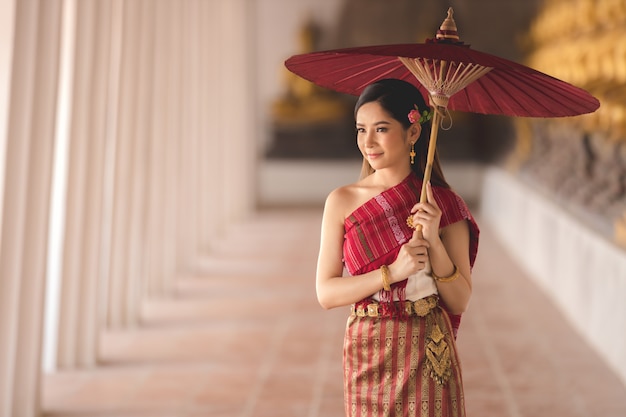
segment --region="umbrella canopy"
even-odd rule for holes
[[[417,86],[425,97],[429,97],[433,109],[432,126],[424,175],[424,183],[430,180],[439,126],[448,109],[485,114],[534,117],[556,117],[573,116],[593,112],[600,106],[599,101],[584,90],[528,67],[503,58],[473,50],[459,39],[451,7],[447,17],[440,27],[435,38],[422,43],[372,46],[349,48],[309,53],[294,56],[285,61],[285,66],[292,72],[318,85],[340,92],[357,95],[369,84],[384,78],[394,78],[407,81]],[[420,202],[426,201],[426,187],[422,187]]]
[[[402,79],[416,85],[426,97],[437,93],[416,76],[406,63],[416,61],[436,78],[441,74],[440,64],[445,63],[446,73],[476,66],[487,69],[482,75],[451,95],[446,107],[451,110],[498,115],[533,117],[554,117],[573,116],[593,112],[600,106],[599,101],[584,90],[531,68],[500,57],[474,50],[457,40],[459,35],[449,34],[456,31],[450,8],[447,18],[439,32],[437,38],[423,43],[369,46],[339,49],[296,55],[286,60],[285,65],[292,72],[316,84],[339,92],[357,95],[369,84],[384,78]]]

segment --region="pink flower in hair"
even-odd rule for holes
[[[417,122],[420,118],[420,114],[418,110],[416,109],[412,109],[408,114],[408,118],[410,122],[411,123],[413,124]]]
[[[432,119],[432,110],[424,110],[420,116],[419,110],[415,104],[414,106],[415,108],[408,113],[408,118],[411,124],[418,122],[421,124],[423,124]]]

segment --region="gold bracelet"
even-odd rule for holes
[[[389,270],[387,265],[382,265],[381,268],[381,273],[383,285],[383,289],[386,291],[391,291],[390,280],[389,274]]]
[[[460,276],[460,272],[457,266],[455,264],[454,267],[454,271],[450,276],[446,277],[439,277],[435,275],[434,271],[432,272],[432,276],[435,281],[440,282],[446,283],[454,281]]]

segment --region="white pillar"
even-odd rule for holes
[[[152,101],[146,105],[151,119],[147,121],[150,131],[150,145],[147,157],[149,159],[146,186],[147,193],[146,210],[146,236],[145,269],[146,277],[142,291],[148,295],[162,294],[162,288],[161,284],[165,273],[163,265],[162,225],[164,216],[163,204],[165,199],[163,191],[164,173],[164,134],[165,130],[164,115],[164,104],[167,100],[165,84],[165,77],[167,65],[166,44],[166,33],[164,29],[166,24],[165,1],[153,3],[150,19],[150,34],[153,44],[152,60],[149,64],[151,69],[149,87],[152,91]]]
[[[162,195],[163,213],[162,238],[161,242],[163,255],[162,266],[164,273],[161,288],[165,291],[173,287],[178,269],[178,235],[177,231],[178,217],[178,210],[181,205],[177,198],[178,193],[179,151],[178,142],[180,138],[180,73],[181,57],[180,50],[182,21],[180,15],[180,8],[177,1],[169,0],[160,5],[164,10],[160,11],[165,14],[162,29],[166,35],[162,47],[164,58],[166,62],[163,82],[165,100],[162,104],[163,130],[163,146],[164,146]]]
[[[0,417],[9,417],[12,413],[14,388],[13,383],[17,345],[18,312],[19,306],[20,282],[24,241],[23,229],[25,225],[27,179],[30,147],[33,99],[35,88],[34,84],[37,40],[36,35],[38,4],[34,1],[16,3],[15,43],[11,76],[11,92],[9,102],[8,124],[4,180],[2,220],[2,236],[0,240],[0,337],[2,341],[0,345]]]
[[[251,12],[253,5],[250,0],[235,0],[221,3],[221,20],[220,29],[222,38],[229,39],[229,43],[221,43],[222,48],[219,55],[222,72],[220,77],[222,108],[221,122],[224,126],[223,149],[222,157],[225,162],[221,178],[223,178],[223,210],[224,220],[227,224],[240,221],[252,211],[255,198],[255,190],[253,176],[257,153],[254,129],[259,126],[256,111],[253,105],[256,101],[253,96],[251,77],[254,60],[254,52],[250,42]]]
[[[97,362],[99,332],[102,320],[101,311],[104,299],[100,294],[102,263],[101,255],[103,231],[103,215],[106,136],[106,101],[111,38],[111,4],[108,0],[97,2],[85,2],[92,6],[91,13],[95,14],[94,31],[94,64],[90,75],[92,100],[89,107],[91,112],[89,118],[87,159],[85,201],[85,227],[83,233],[83,248],[81,253],[77,255],[82,257],[82,271],[83,279],[79,313],[76,365],[81,366],[95,366]]]
[[[203,69],[203,76],[200,82],[200,88],[204,93],[202,97],[202,130],[198,156],[198,174],[200,179],[197,192],[199,196],[199,222],[198,226],[201,232],[200,250],[201,254],[209,254],[213,245],[225,231],[223,220],[223,208],[220,202],[222,194],[223,176],[222,168],[224,163],[222,156],[225,141],[230,139],[227,130],[221,125],[220,116],[220,108],[223,101],[219,93],[221,82],[221,54],[220,42],[221,38],[220,27],[221,15],[215,12],[214,2],[202,2],[200,13],[202,17],[201,37],[204,41],[200,53],[201,65]]]
[[[195,0],[187,0],[179,2],[180,14],[180,19],[183,23],[181,29],[180,56],[178,72],[180,70],[180,118],[178,147],[179,153],[180,173],[177,198],[181,209],[178,213],[178,228],[179,234],[178,261],[181,268],[187,268],[196,258],[196,231],[198,227],[197,215],[197,189],[195,185],[197,181],[196,170],[196,161],[197,121],[200,116],[198,109],[198,100],[199,92],[196,84],[198,68],[198,60],[196,47],[201,41],[197,36],[197,21],[198,17]]]
[[[14,23],[16,0],[6,0],[0,2],[0,219],[2,218],[3,202],[3,194],[4,184],[6,144],[7,140],[8,123],[10,103],[11,72],[13,59]],[[0,237],[2,230],[2,222],[0,222]]]
[[[77,359],[79,321],[81,320],[81,305],[83,301],[83,287],[86,277],[83,272],[83,235],[87,224],[86,217],[87,213],[85,204],[88,189],[87,172],[90,162],[87,156],[91,142],[89,125],[93,98],[91,74],[94,68],[94,27],[96,17],[90,2],[77,2],[76,22],[66,21],[65,24],[76,24],[76,30],[73,69],[73,84],[71,100],[68,165],[65,212],[65,227],[63,247],[58,338],[57,365],[62,368],[75,366]]]
[[[202,229],[199,239],[199,246],[201,254],[210,254],[211,247],[226,233],[230,224],[241,221],[253,211],[256,198],[256,187],[254,175],[257,154],[256,131],[259,127],[258,111],[255,107],[253,80],[255,54],[250,37],[253,36],[252,21],[254,2],[250,0],[231,0],[233,1],[203,2],[200,11],[203,17],[201,36],[205,41],[200,56],[204,77],[200,82],[203,90],[208,94],[201,101],[202,119],[206,125],[201,127],[202,139],[198,146],[198,171],[200,180],[197,185],[199,216],[198,224]]]
[[[97,347],[101,308],[104,300],[100,293],[102,274],[102,254],[105,158],[107,89],[111,38],[111,2],[86,2],[78,1],[76,5],[76,43],[73,75],[74,83],[71,107],[72,130],[70,136],[69,168],[64,241],[62,285],[59,321],[57,363],[58,367],[94,366],[97,362]]]
[[[169,260],[172,259],[170,246],[172,242],[168,241],[167,226],[171,221],[168,217],[168,206],[175,204],[167,193],[167,183],[173,172],[168,171],[167,161],[169,157],[167,152],[168,140],[170,91],[168,87],[168,78],[171,71],[170,46],[171,41],[170,30],[171,25],[170,14],[171,1],[160,1],[153,4],[154,12],[152,33],[154,37],[154,52],[152,64],[153,72],[152,84],[151,123],[151,137],[149,179],[149,200],[147,213],[148,221],[148,238],[149,280],[146,284],[145,291],[152,295],[164,295],[168,288],[167,280],[174,275],[174,268]]]
[[[65,231],[68,161],[71,126],[75,45],[76,17],[77,0],[65,0],[63,8],[61,44],[60,49],[60,56],[55,128],[55,143],[50,210],[50,221],[48,243],[48,261],[46,277],[46,291],[44,333],[42,360],[42,368],[44,372],[54,371],[57,367],[59,328],[63,266],[62,262]]]
[[[153,0],[134,0],[137,4],[136,17],[137,54],[135,68],[136,96],[134,129],[131,141],[132,145],[131,176],[127,179],[131,187],[130,199],[129,246],[128,263],[125,276],[126,282],[126,296],[128,309],[127,318],[129,324],[139,323],[141,306],[147,270],[145,261],[148,257],[146,233],[148,219],[146,215],[149,192],[149,186],[148,175],[150,171],[149,157],[152,146],[151,117],[150,113],[152,100],[152,77],[154,72],[152,64],[154,41],[152,30],[152,24],[154,12]]]
[[[111,247],[111,262],[108,305],[108,324],[112,326],[133,326],[139,323],[141,303],[147,283],[146,275],[149,271],[150,252],[148,242],[149,212],[150,185],[152,138],[152,117],[154,61],[154,3],[149,0],[124,1],[123,24],[123,33],[118,111],[115,170],[114,201]]]
[[[136,138],[135,133],[137,113],[137,98],[138,76],[137,69],[139,52],[138,19],[138,3],[134,1],[123,1],[122,45],[119,77],[118,102],[114,103],[117,115],[114,175],[113,194],[113,204],[110,245],[110,263],[108,287],[107,324],[114,327],[137,324],[134,310],[133,312],[132,290],[128,285],[131,277],[127,276],[131,259],[130,260],[131,202],[133,198],[133,155]]]
[[[124,46],[124,0],[109,0],[111,8],[109,62],[106,68],[107,73],[106,86],[106,105],[105,126],[103,130],[105,137],[103,184],[102,225],[102,233],[100,241],[100,258],[99,281],[101,327],[106,327],[112,318],[111,306],[115,297],[111,287],[112,276],[116,270],[114,266],[114,232],[116,201],[116,169],[117,163],[120,110],[119,108],[121,97],[124,93],[121,83]]]
[[[2,220],[3,225],[0,252],[0,370],[0,416],[36,416],[39,411],[39,392],[43,303],[45,280],[50,182],[54,140],[54,127],[59,45],[61,2],[56,0],[22,0],[16,4],[15,25],[15,44],[13,60],[8,137],[6,152],[7,157]]]

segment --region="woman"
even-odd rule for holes
[[[427,202],[419,203],[430,132],[429,109],[417,88],[407,82],[389,79],[376,82],[365,89],[356,103],[355,114],[358,146],[364,157],[364,168],[359,182],[338,188],[330,193],[325,203],[316,280],[318,302],[326,309],[352,304],[344,340],[344,391],[346,416],[465,416],[461,373],[455,342],[461,314],[466,310],[471,296],[471,272],[478,246],[478,228],[464,201],[451,190],[444,178],[436,155],[430,183],[426,184]],[[350,276],[343,276],[344,267]]]

